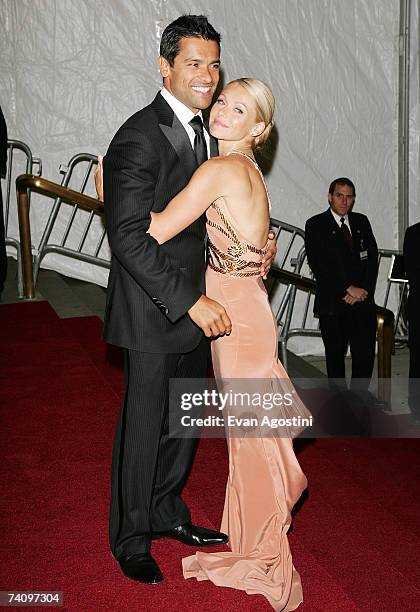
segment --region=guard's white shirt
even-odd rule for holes
[[[330,207],[330,211],[338,225],[341,228],[342,225],[346,225],[350,232],[351,235],[351,230],[347,214],[343,216],[336,213]],[[343,218],[344,216],[344,221],[345,222],[341,223],[341,218]]]

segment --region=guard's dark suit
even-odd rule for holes
[[[201,331],[186,313],[204,292],[205,252],[205,216],[199,219],[177,236],[161,246],[146,232],[150,223],[150,211],[161,211],[167,204],[188,182],[197,166],[195,155],[186,131],[160,93],[152,103],[128,119],[115,135],[104,159],[104,196],[107,233],[112,252],[112,262],[108,286],[104,336],[108,342],[126,348],[126,393],[114,445],[110,523],[110,539],[112,551],[117,558],[150,550],[150,532],[165,531],[190,520],[189,511],[180,495],[190,466],[195,445],[194,440],[170,438],[168,434],[168,383],[170,378],[205,377],[209,346]],[[217,154],[217,143],[211,139],[211,154]]]
[[[5,239],[5,232],[4,215],[1,185],[0,183],[0,295],[2,293],[6,279],[7,273],[7,257]],[[8,140],[6,123],[0,106],[0,180],[6,177],[7,153],[7,140]]]
[[[378,254],[377,245],[368,219],[364,214],[349,212],[348,217],[352,236],[353,248],[349,247],[341,230],[329,209],[309,219],[306,224],[305,233],[305,246],[309,264],[316,279],[316,289],[314,312],[319,318],[322,337],[324,342],[328,376],[334,379],[345,379],[345,354],[349,343],[352,357],[352,385],[357,378],[371,379],[374,361],[376,330],[376,318],[374,294],[378,268]],[[350,285],[364,288],[368,293],[368,297],[364,302],[348,305],[342,299]]]
[[[406,274],[409,281],[408,314],[409,336],[410,358],[409,377],[410,375],[409,396],[409,404],[412,411],[420,415],[420,222],[407,228],[404,239],[404,261]]]

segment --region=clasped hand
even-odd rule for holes
[[[356,303],[364,301],[368,297],[368,293],[365,289],[351,285],[346,289],[346,295],[342,298],[344,302],[350,305],[354,305]]]
[[[95,171],[94,176],[96,192],[97,192],[98,199],[102,202],[104,201],[103,188],[103,158],[100,154],[98,157],[98,162]]]

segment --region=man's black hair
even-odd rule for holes
[[[183,15],[168,25],[163,32],[160,45],[160,55],[166,59],[171,67],[174,65],[174,61],[180,50],[180,40],[183,38],[199,38],[210,41],[215,41],[220,46],[221,36],[208,21],[207,17],[200,15]]]
[[[356,192],[355,187],[352,181],[349,179],[345,177],[340,177],[342,178],[338,178],[331,182],[329,189],[329,194],[333,195],[334,192],[337,184],[341,185],[345,185],[351,187],[353,191],[353,196],[356,196]]]

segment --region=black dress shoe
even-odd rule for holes
[[[125,576],[133,580],[148,584],[156,584],[163,581],[163,576],[156,562],[148,552],[143,554],[136,554],[118,559],[122,572]]]
[[[178,526],[170,530],[153,534],[153,538],[165,537],[175,539],[185,544],[197,547],[214,545],[226,543],[228,540],[228,536],[223,533],[196,526],[189,522],[182,525]]]

